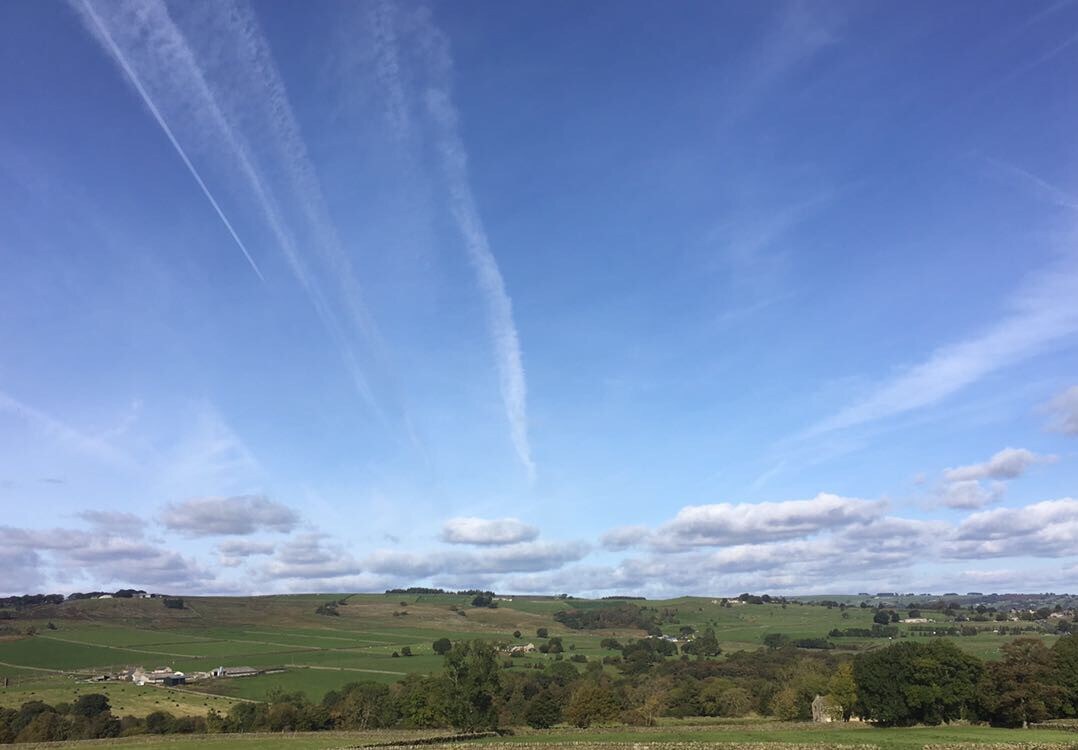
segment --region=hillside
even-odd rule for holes
[[[602,644],[603,639],[645,637],[645,628],[683,642],[711,628],[724,654],[783,643],[850,653],[880,646],[895,637],[952,638],[966,651],[991,660],[1019,630],[1051,640],[1062,618],[1000,622],[967,609],[927,610],[918,613],[927,623],[907,624],[908,610],[899,613],[893,636],[869,637],[878,606],[836,604],[835,598],[808,603],[774,601],[759,603],[692,597],[661,601],[568,599],[544,597],[498,597],[493,608],[472,606],[472,596],[451,594],[324,594],[258,597],[184,597],[183,608],[167,608],[160,599],[89,599],[6,610],[0,649],[0,705],[17,706],[32,695],[54,701],[87,690],[110,693],[118,710],[140,714],[165,706],[175,713],[203,714],[241,699],[263,699],[273,690],[304,692],[314,700],[352,680],[394,682],[409,674],[439,672],[443,658],[434,652],[433,641],[482,639],[520,645],[548,643],[536,631],[562,639],[564,653],[531,653],[511,659],[512,670],[555,659],[598,660],[617,654]],[[187,674],[187,684],[165,688],[113,681],[86,682],[135,667],[167,667]],[[222,667],[249,667],[264,673],[238,678],[194,679],[194,675]],[[936,636],[931,631],[947,632],[962,625],[968,635]]]

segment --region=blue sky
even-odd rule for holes
[[[78,0],[0,5],[0,559],[5,593],[133,587],[188,593],[373,590],[415,584],[577,594],[1003,590],[1078,591],[1078,96],[1078,3],[574,3],[175,3]]]

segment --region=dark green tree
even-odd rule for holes
[[[885,726],[907,726],[918,723],[934,725],[963,718],[974,702],[983,667],[979,660],[962,652],[951,641],[934,641],[926,644],[910,642],[898,643],[884,649],[860,655],[853,661],[859,715]]]
[[[1031,722],[1041,721],[1060,715],[1066,703],[1066,690],[1055,682],[1053,654],[1039,638],[1019,638],[1001,647],[1005,657],[1000,661],[988,664],[979,690],[982,713],[994,726],[1025,727]]]
[[[683,653],[706,657],[713,657],[721,654],[721,648],[713,629],[709,627],[703,633],[698,635],[691,641],[682,647]]]
[[[442,637],[433,642],[432,647],[435,654],[444,656],[446,654],[452,649],[452,642],[447,638]]]
[[[335,691],[323,700],[323,705],[328,709],[334,725],[339,728],[360,730],[384,728],[395,725],[400,717],[396,703],[388,685],[371,682],[361,682],[347,684],[339,692]]]
[[[494,698],[500,686],[498,653],[495,645],[482,641],[465,641],[456,643],[446,656],[445,662],[446,700],[446,715],[451,725],[461,731],[477,731],[492,730],[497,727],[498,719]]]
[[[90,718],[110,711],[110,706],[108,698],[106,695],[94,693],[79,696],[73,703],[71,712],[75,715]]]
[[[526,723],[533,728],[549,728],[559,723],[562,719],[562,696],[552,690],[548,689],[540,692],[528,703],[524,716]]]
[[[1063,689],[1064,711],[1068,716],[1078,716],[1078,634],[1073,633],[1058,639],[1052,648],[1054,682]]]
[[[446,715],[447,693],[447,683],[443,678],[410,674],[401,680],[395,687],[397,705],[403,725],[410,728],[427,728],[445,726],[448,722]]]
[[[769,649],[775,650],[781,648],[789,643],[789,637],[780,633],[770,633],[763,636],[763,644]]]
[[[617,696],[612,689],[604,685],[597,683],[588,682],[580,686],[572,693],[565,711],[565,716],[574,726],[585,728],[595,724],[613,721],[619,714],[620,706]]]

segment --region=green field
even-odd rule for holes
[[[37,636],[0,639],[0,678],[7,678],[8,685],[0,688],[0,705],[14,705],[44,694],[54,701],[106,683],[79,683],[78,679],[131,666],[168,667],[191,674],[222,666],[284,668],[284,672],[247,678],[202,681],[177,690],[127,685],[128,690],[117,704],[136,716],[166,706],[175,713],[204,713],[216,704],[204,692],[231,699],[263,699],[273,689],[305,693],[316,702],[328,691],[357,680],[395,682],[408,673],[433,673],[443,664],[430,645],[437,639],[487,639],[512,643],[543,642],[534,635],[540,626],[563,638],[567,657],[580,654],[592,661],[614,653],[600,648],[602,637],[634,638],[644,634],[636,630],[572,631],[553,620],[553,613],[568,608],[592,609],[617,602],[528,597],[500,601],[497,609],[470,608],[470,597],[459,595],[326,594],[258,597],[190,597],[182,610],[166,609],[158,599],[116,599],[75,601],[24,611],[15,622],[20,629],[36,628]],[[789,604],[736,604],[724,608],[717,599],[687,597],[664,601],[634,602],[665,611],[662,630],[674,636],[686,625],[699,630],[713,627],[725,653],[760,648],[765,635],[778,632],[793,638],[824,638],[832,628],[871,628],[873,610]],[[952,638],[961,648],[984,659],[999,658],[1001,646],[1013,638],[992,633],[993,623],[982,623],[979,635]],[[834,638],[838,654],[885,646],[888,639]],[[314,614],[318,605],[344,599],[337,617]],[[538,654],[512,660],[514,668],[555,657]],[[407,646],[413,656],[393,656]],[[523,634],[518,642],[511,634],[517,629]]]

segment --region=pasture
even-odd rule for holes
[[[21,629],[35,628],[36,636],[0,639],[0,678],[7,678],[7,686],[0,686],[0,705],[14,705],[46,692],[52,700],[71,699],[79,689],[119,691],[119,685],[74,680],[140,665],[148,669],[167,666],[191,675],[221,666],[244,666],[285,671],[252,677],[198,681],[178,690],[128,685],[117,702],[136,716],[162,707],[177,713],[203,713],[216,706],[211,699],[264,699],[271,691],[302,692],[316,702],[328,691],[357,680],[394,682],[411,673],[428,674],[440,670],[443,661],[431,647],[437,638],[495,640],[506,644],[543,643],[536,635],[537,627],[563,639],[566,658],[580,654],[590,661],[616,653],[600,647],[603,637],[632,638],[644,635],[635,629],[571,630],[552,619],[555,612],[569,608],[589,609],[619,602],[518,596],[500,601],[495,609],[470,607],[470,596],[447,594],[322,594],[256,597],[189,597],[184,609],[168,609],[157,599],[117,599],[72,601],[22,612],[16,621]],[[677,637],[683,627],[714,630],[725,653],[760,648],[765,635],[778,632],[792,638],[824,638],[834,628],[871,628],[874,610],[788,604],[722,604],[718,599],[687,597],[663,601],[632,601],[660,612],[663,632]],[[952,639],[962,648],[982,658],[999,658],[999,648],[1013,637],[995,634],[987,622],[977,635]],[[888,644],[888,638],[831,638],[838,652],[851,653]],[[555,656],[538,654],[512,659],[512,668],[523,668]],[[338,601],[337,616],[316,615],[316,607]]]

